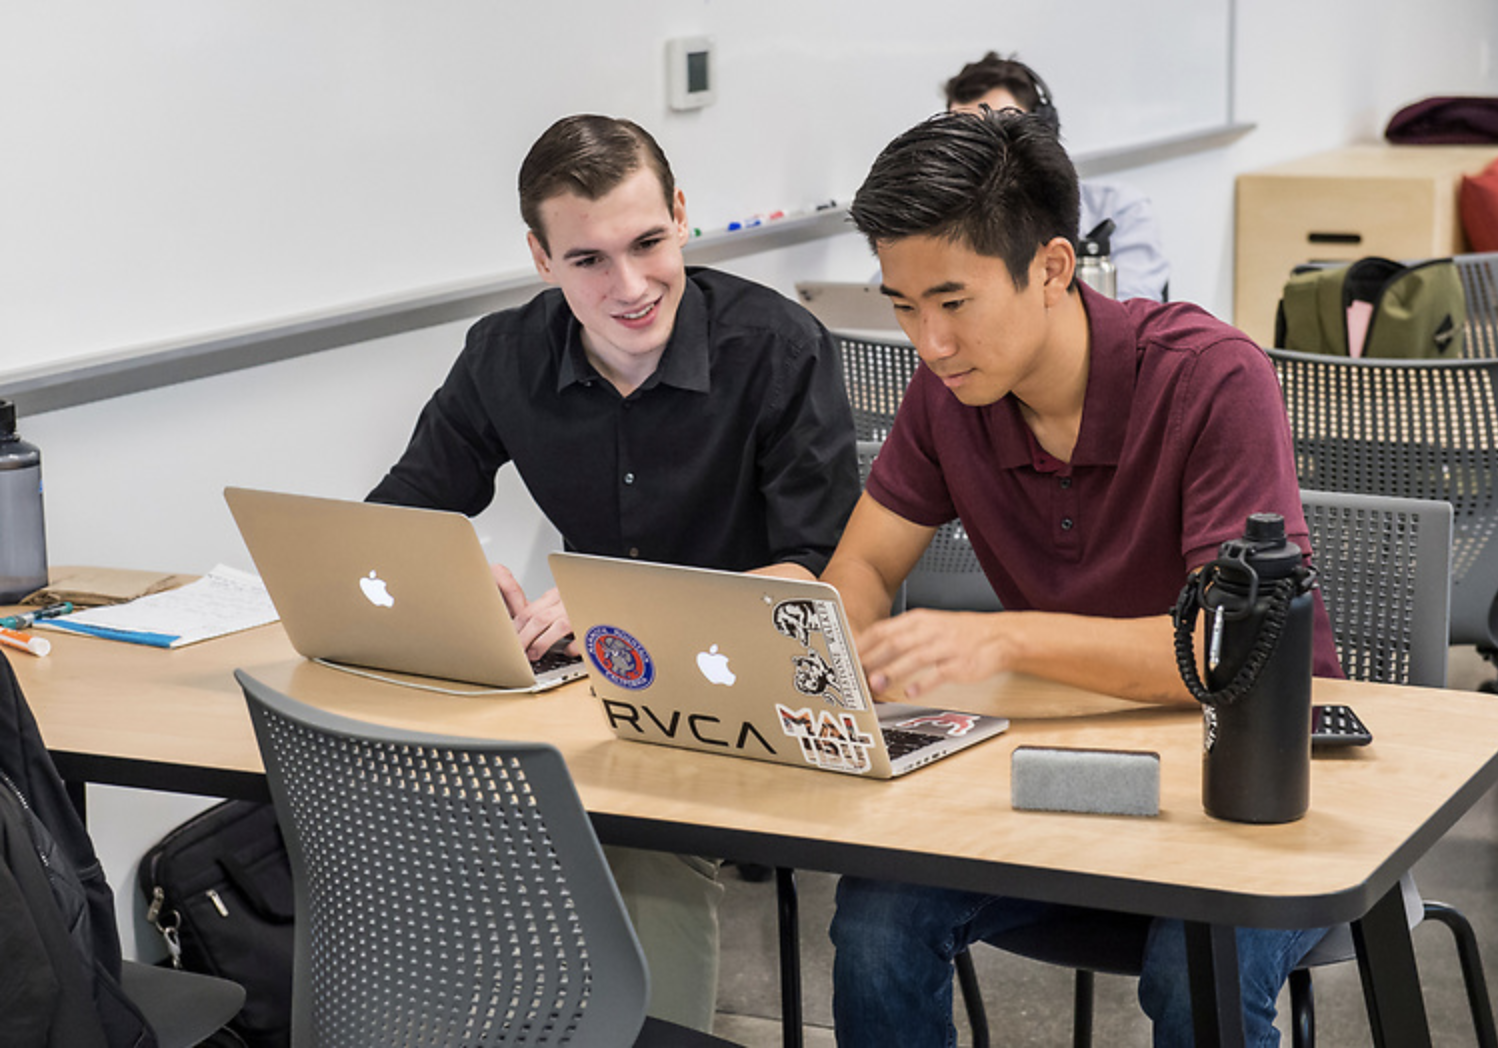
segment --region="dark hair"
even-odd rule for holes
[[[1018,289],[1027,286],[1029,266],[1041,246],[1062,236],[1075,246],[1079,220],[1079,192],[1075,169],[1053,131],[1036,116],[1006,110],[978,115],[966,112],[935,115],[894,139],[877,158],[850,206],[852,220],[872,246],[919,235],[947,238],[966,245],[979,254],[1003,259]]]
[[[603,197],[643,166],[649,166],[659,177],[668,210],[674,207],[675,185],[669,162],[655,138],[630,120],[581,113],[558,120],[534,143],[520,167],[518,182],[521,216],[548,254],[549,250],[540,215],[541,204],[555,196],[569,192],[592,201]]]
[[[977,61],[966,64],[957,75],[948,80],[944,86],[948,109],[958,105],[967,105],[977,101],[995,89],[1002,88],[1012,95],[1024,110],[1043,118],[1059,135],[1060,121],[1048,87],[1033,69],[1014,58],[1001,58],[996,52],[990,51]]]

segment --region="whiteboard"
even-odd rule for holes
[[[851,196],[878,150],[895,134],[941,107],[940,83],[984,51],[1018,52],[1051,86],[1069,149],[1084,154],[1216,127],[1230,120],[1231,0],[1072,1],[1065,5],[953,1],[930,13],[893,0],[838,2],[667,0],[629,5],[591,0],[544,4],[483,0],[138,0],[116,5],[61,1],[9,5],[0,54],[6,160],[0,167],[0,374],[260,324],[529,268],[514,190],[515,171],[534,137],[560,115],[587,110],[631,117],[655,133],[671,157],[694,225],[709,230],[757,213],[794,212]],[[716,46],[717,104],[677,113],[667,105],[666,40],[711,35]]]

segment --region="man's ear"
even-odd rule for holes
[[[1054,305],[1062,299],[1072,285],[1076,267],[1075,246],[1066,237],[1056,237],[1041,247],[1039,254],[1042,268],[1047,305]]]
[[[679,186],[675,189],[672,212],[677,231],[678,243],[683,245],[690,239],[691,233],[687,218],[684,191]]]
[[[528,230],[526,235],[534,266],[538,274],[546,283],[555,283],[550,259],[547,252],[534,232]]]

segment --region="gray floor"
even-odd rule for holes
[[[781,1045],[773,882],[749,883],[726,870],[720,1010],[714,1033],[751,1048]],[[1453,904],[1471,920],[1483,949],[1490,992],[1498,991],[1498,795],[1489,794],[1416,867],[1417,880],[1425,897]],[[974,952],[995,1045],[1070,1046],[1071,977],[1068,972],[979,947]],[[805,1043],[811,1048],[831,1047],[830,984],[831,949],[826,937],[835,880],[829,875],[802,872],[798,877],[801,907]],[[1443,927],[1430,921],[1415,930],[1414,941],[1434,1042],[1438,1047],[1475,1044],[1451,937]],[[1315,975],[1318,1044],[1323,1048],[1361,1048],[1372,1045],[1355,964],[1318,969]],[[1100,1046],[1149,1046],[1149,1029],[1136,1003],[1134,980],[1099,976],[1094,1043]],[[1452,687],[1471,688],[1494,674],[1470,648],[1454,648],[1449,681]],[[959,1042],[969,1044],[967,1029],[959,1021]]]

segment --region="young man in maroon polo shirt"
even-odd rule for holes
[[[1144,702],[1194,703],[1176,668],[1169,611],[1190,571],[1211,560],[1256,511],[1283,514],[1291,540],[1309,549],[1282,399],[1268,359],[1247,337],[1192,305],[1108,300],[1075,280],[1078,192],[1075,171],[1053,132],[1034,116],[1008,113],[938,115],[894,140],[878,158],[851,206],[854,220],[879,255],[883,289],[922,360],[824,579],[840,589],[872,687],[893,697],[915,698],[938,684],[1021,671]],[[1054,918],[1063,908],[992,896],[844,877],[838,892],[834,1011],[839,1044],[952,1045],[951,958],[970,943],[1013,927]],[[1005,612],[987,614],[919,610],[889,619],[891,600],[940,524],[960,517]],[[1277,1045],[1273,1001],[1289,972],[1323,932],[1239,929],[1238,940],[1249,1045]],[[1179,921],[1155,920],[1151,926],[1139,999],[1154,1022],[1156,1046],[1193,1043],[1183,930]],[[1340,676],[1325,611],[1317,604],[1316,673]]]

